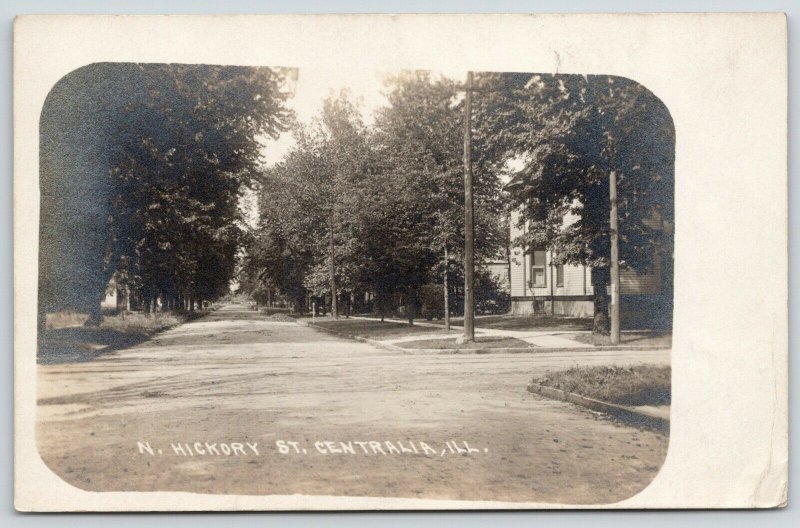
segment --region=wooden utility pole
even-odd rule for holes
[[[551,253],[550,268],[551,274],[550,281],[550,289],[551,311],[551,315],[555,315],[554,291],[555,282],[554,277],[554,266],[552,260],[552,255]]]
[[[338,319],[337,300],[337,293],[335,271],[335,248],[334,233],[335,217],[333,211],[331,213],[330,238],[330,278],[331,300],[331,315],[333,319]]]
[[[446,330],[450,331],[449,297],[449,285],[448,281],[449,263],[449,255],[447,242],[444,243],[444,271],[443,275],[444,313],[444,325]]]
[[[468,342],[474,341],[474,225],[472,168],[471,151],[471,124],[472,102],[473,72],[469,71],[467,75],[465,101],[464,146],[464,175],[465,197],[465,282],[464,305],[464,332],[463,341]]]
[[[611,300],[610,312],[611,318],[611,344],[620,344],[620,283],[619,260],[618,233],[617,179],[616,171],[612,170],[609,177],[609,184],[611,209],[610,216],[611,262],[610,266]]]

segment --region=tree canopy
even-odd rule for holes
[[[557,262],[592,266],[596,320],[601,327],[605,325],[606,291],[610,261],[609,192],[609,173],[615,171],[618,181],[619,230],[621,265],[640,273],[652,271],[656,258],[671,257],[671,231],[663,226],[674,222],[674,128],[668,111],[662,102],[643,86],[631,80],[612,76],[504,74],[483,74],[478,83],[488,95],[480,99],[478,117],[480,133],[492,147],[498,160],[522,162],[510,186],[512,204],[522,211],[519,221],[528,223],[528,231],[515,242],[523,247],[553,250]]]
[[[381,310],[398,294],[411,319],[420,309],[420,290],[425,284],[442,280],[443,246],[449,244],[455,277],[464,268],[459,255],[463,244],[463,173],[461,140],[463,115],[455,82],[433,78],[426,72],[409,72],[387,80],[387,104],[377,111],[374,125],[365,127],[356,104],[345,92],[327,100],[314,123],[295,129],[295,145],[283,160],[263,174],[259,202],[262,220],[246,259],[252,268],[247,283],[256,288],[258,283],[251,280],[255,272],[270,278],[270,284],[281,290],[329,297],[334,288],[342,289],[346,296],[368,294],[374,299],[374,308]],[[477,186],[479,255],[490,256],[501,250],[504,230],[500,189],[495,175],[484,170]],[[267,249],[280,241],[291,242],[292,251],[283,251],[287,259],[277,263]],[[288,286],[284,269],[302,270]],[[276,226],[292,236],[276,236]]]
[[[250,184],[260,161],[259,135],[276,136],[285,129],[291,116],[285,105],[282,72],[264,68],[153,64],[94,64],[68,74],[51,90],[42,113],[41,134],[42,250],[40,260],[40,311],[70,307],[97,314],[108,280],[116,273],[119,282],[132,288],[146,305],[158,297],[170,304],[180,300],[212,299],[227,291],[243,236],[238,200],[241,189]]]
[[[298,123],[288,108],[284,69],[166,64],[96,64],[74,71],[58,82],[47,98],[41,117],[41,198],[40,312],[69,308],[99,313],[99,304],[111,276],[146,310],[156,303],[179,308],[223,296],[235,276],[247,293],[262,299],[277,293],[301,309],[308,298],[329,302],[333,310],[356,301],[381,312],[390,304],[403,306],[411,319],[440,283],[445,298],[458,301],[463,278],[464,214],[463,161],[464,91],[458,82],[426,72],[405,72],[386,80],[386,103],[367,124],[357,103],[346,91],[327,98],[312,123]],[[643,86],[622,77],[481,72],[475,78],[472,152],[474,180],[476,264],[506,256],[510,242],[507,217],[512,209],[529,228],[514,244],[553,251],[556,262],[591,266],[598,328],[603,330],[609,262],[609,176],[613,170],[618,180],[621,265],[642,274],[671,261],[673,210],[674,129],[665,105]],[[276,138],[290,129],[295,142],[279,163],[264,169],[262,138]],[[245,188],[256,192],[259,214],[257,228],[247,228],[240,203]]]

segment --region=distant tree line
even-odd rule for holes
[[[436,299],[435,290],[445,284],[441,296],[457,314],[463,299],[463,89],[455,82],[412,71],[389,81],[386,106],[378,111],[374,125],[365,127],[354,104],[343,94],[328,100],[314,123],[294,128],[295,146],[284,160],[263,173],[259,181],[260,224],[249,243],[241,277],[245,290],[262,299],[281,293],[298,309],[311,299],[335,311],[349,310],[351,302],[383,314],[403,305],[410,319]],[[661,101],[637,82],[613,76],[535,75],[528,73],[481,73],[476,75],[472,149],[475,177],[477,265],[507,253],[509,245],[554,252],[556,263],[591,265],[595,300],[595,332],[608,333],[609,235],[609,173],[616,170],[619,190],[620,246],[622,267],[649,273],[660,259],[667,288],[671,288],[673,241],[665,224],[674,224],[674,130],[669,113]],[[524,236],[509,242],[507,219],[511,207],[521,212],[519,222],[528,224]],[[486,299],[496,295],[490,276],[482,272],[476,289]],[[578,221],[565,226],[564,215],[573,215]]]
[[[374,124],[366,127],[356,106],[345,92],[327,100],[314,122],[294,128],[295,145],[283,160],[263,173],[260,179],[259,194],[260,223],[251,241],[243,267],[243,287],[264,301],[267,292],[283,293],[296,309],[307,309],[309,300],[336,313],[370,310],[383,315],[402,308],[409,321],[420,315],[424,305],[426,316],[442,316],[443,305],[430,290],[435,288],[443,302],[446,288],[451,311],[457,311],[463,295],[463,241],[464,197],[462,156],[463,114],[457,85],[453,81],[433,78],[426,72],[408,72],[388,81],[387,105],[377,111]],[[481,260],[499,256],[508,248],[508,233],[498,167],[481,158],[476,165],[477,246]],[[481,275],[486,286],[493,282],[488,272]]]
[[[236,278],[243,292],[265,303],[279,299],[299,310],[309,310],[309,302],[335,313],[370,310],[384,315],[401,309],[410,318],[461,312],[463,299],[464,192],[463,183],[463,88],[458,82],[424,72],[406,72],[386,81],[387,101],[368,125],[347,92],[330,97],[312,123],[297,123],[286,105],[285,72],[281,69],[195,65],[100,63],[79,69],[62,78],[49,94],[41,114],[39,323],[47,312],[70,308],[91,314],[90,323],[100,321],[100,304],[112,276],[125,303],[139,309],[193,309],[197,304],[223,296]],[[619,190],[621,265],[643,274],[659,263],[671,279],[672,233],[662,225],[674,223],[674,129],[667,109],[659,99],[634,81],[612,76],[536,75],[525,73],[481,73],[474,76],[473,148],[478,304],[487,307],[509,300],[481,264],[507,256],[510,245],[553,252],[558,263],[591,265],[595,299],[595,331],[607,332],[607,294],[609,259],[609,172],[616,171]],[[264,141],[291,130],[295,142],[280,162],[264,170],[261,157]],[[245,188],[256,191],[259,223],[251,230],[244,221],[240,200]],[[521,238],[509,240],[508,217],[514,208],[528,227]],[[564,215],[573,215],[578,221],[564,226]]]

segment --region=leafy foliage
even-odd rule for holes
[[[609,76],[504,74],[482,74],[478,83],[488,95],[478,100],[480,132],[495,159],[523,164],[510,185],[512,204],[523,211],[519,221],[528,223],[527,233],[514,242],[522,247],[553,250],[556,263],[584,264],[593,268],[597,330],[605,332],[606,292],[610,262],[610,227],[609,173],[616,171],[618,184],[619,228],[621,265],[641,273],[652,271],[656,258],[671,257],[672,240],[663,223],[673,223],[674,155],[674,130],[669,113],[661,101],[641,85],[627,79]]]
[[[294,299],[305,292],[317,297],[330,296],[331,257],[334,261],[335,283],[345,298],[370,295],[378,312],[400,303],[413,320],[430,291],[420,294],[425,285],[439,281],[443,272],[443,251],[446,244],[451,252],[450,274],[457,278],[462,272],[460,251],[463,246],[463,192],[462,137],[463,116],[455,83],[445,79],[434,79],[426,72],[409,72],[388,80],[387,105],[378,111],[374,127],[365,126],[356,107],[345,92],[327,100],[314,123],[294,130],[296,144],[283,161],[266,171],[261,180],[259,207],[262,221],[247,255],[247,285],[254,293],[268,283]],[[504,239],[500,190],[495,173],[484,168],[476,186],[478,218],[477,237],[480,257],[496,255]]]
[[[181,306],[185,301],[217,298],[226,291],[234,273],[236,253],[244,239],[237,199],[242,188],[251,184],[260,157],[259,135],[276,136],[285,129],[290,115],[284,105],[287,95],[282,90],[282,73],[266,68],[149,64],[96,64],[66,75],[51,92],[42,114],[42,201],[41,310],[71,307],[97,312],[108,280],[116,272],[118,282],[131,288],[146,305],[158,297],[168,306]]]

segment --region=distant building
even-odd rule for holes
[[[112,277],[109,282],[106,288],[105,296],[101,302],[101,309],[106,310],[117,310],[118,306],[118,290],[115,279],[116,278]]]
[[[484,261],[482,266],[490,275],[495,280],[497,285],[502,292],[510,293],[509,261],[506,259],[499,258],[497,259]]]
[[[106,292],[105,296],[101,302],[101,309],[108,312],[113,311],[128,311],[132,309],[137,309],[137,306],[132,305],[132,300],[127,287],[119,284],[116,272],[109,281],[106,288]]]

